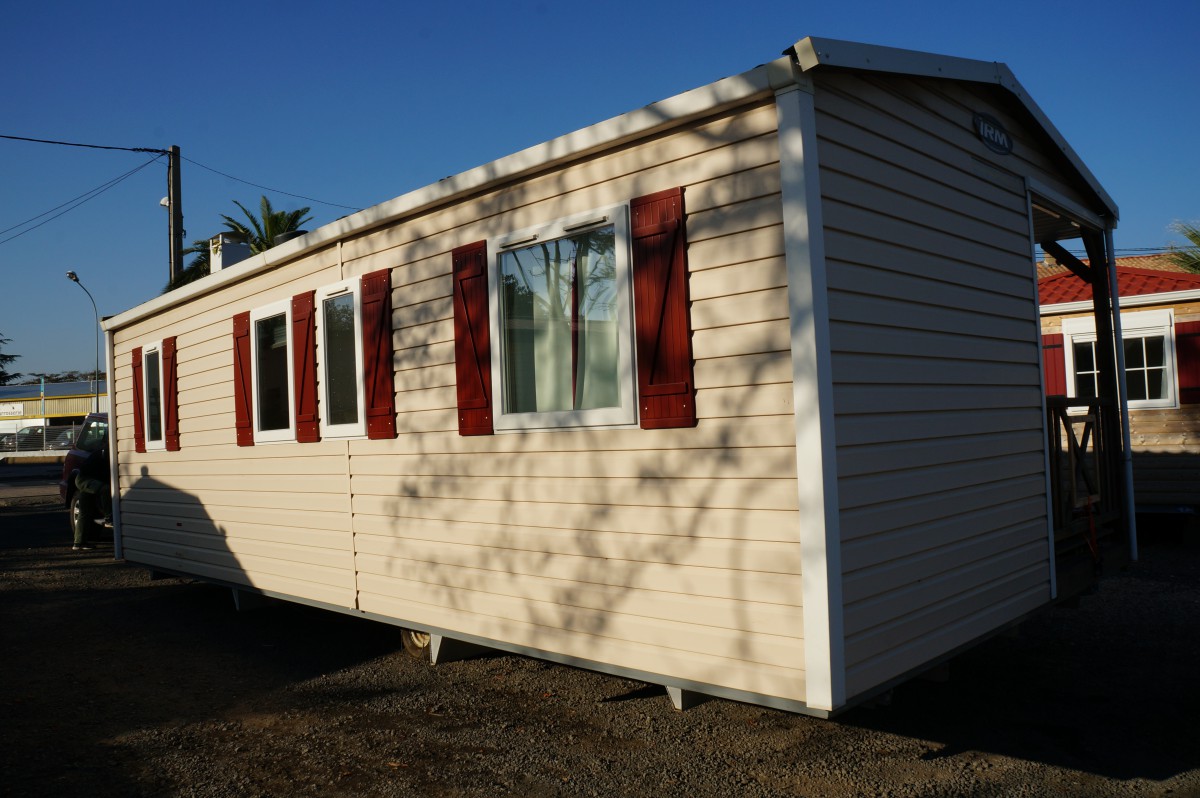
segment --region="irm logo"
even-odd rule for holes
[[[1012,137],[1000,122],[992,116],[982,113],[975,113],[973,121],[977,134],[988,149],[998,154],[1004,155],[1011,154],[1013,147]]]

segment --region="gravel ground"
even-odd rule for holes
[[[896,690],[890,705],[851,711],[833,722],[720,700],[677,714],[659,687],[509,655],[434,666],[404,656],[396,628],[291,604],[236,614],[227,590],[177,578],[152,581],[146,571],[112,561],[110,549],[72,553],[63,512],[54,507],[0,507],[0,794],[8,796],[650,796],[1200,796],[1200,534],[1147,534],[1141,562],[1105,581],[1075,609],[1056,608],[1029,620],[1017,635],[994,639],[954,661],[948,682],[915,681]]]

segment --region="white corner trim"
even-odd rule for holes
[[[115,362],[115,347],[112,331],[105,331],[105,359],[108,378],[106,387],[109,401],[108,422],[108,431],[110,471],[110,490],[114,540],[114,559],[119,560],[124,558],[121,513],[121,500],[118,458],[119,437],[117,428]]]
[[[1043,347],[1041,343],[1041,316],[1038,304],[1037,253],[1037,244],[1035,237],[1032,196],[1027,189],[1025,197],[1029,243],[1030,268],[1032,273],[1032,299],[1037,317],[1035,332],[1038,337],[1036,349],[1038,358],[1038,373],[1039,377],[1043,450],[1044,480],[1048,561],[1049,598],[1052,602],[1058,597],[1054,512],[1054,499],[1052,487],[1051,454],[1049,443],[1049,419],[1046,400],[1047,394],[1046,376]]]
[[[800,546],[802,558],[802,584],[807,706],[832,711],[846,702],[841,560],[832,377],[822,216],[818,166],[814,95],[798,86],[782,90],[776,95],[790,322]]]

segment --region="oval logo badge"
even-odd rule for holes
[[[975,113],[973,121],[978,136],[989,150],[1001,155],[1011,154],[1013,147],[1013,141],[1011,136],[1001,123],[993,117],[984,113]]]

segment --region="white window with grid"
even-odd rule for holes
[[[1178,408],[1178,381],[1175,364],[1174,325],[1173,312],[1168,309],[1125,314],[1121,315],[1126,381],[1129,405],[1131,409]],[[1068,395],[1081,399],[1095,398],[1098,394],[1098,376],[1097,339],[1093,317],[1067,318],[1063,321],[1064,349]]]

